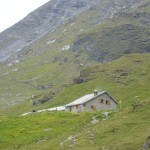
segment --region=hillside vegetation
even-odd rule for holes
[[[149,52],[149,30],[150,32],[149,23],[149,8],[150,6],[148,0],[138,5],[135,4],[134,9],[129,5],[132,2],[124,1],[119,4],[121,5],[114,3],[110,5],[110,1],[93,7],[61,25],[54,31],[47,34],[23,49],[18,55],[14,55],[14,58],[0,65],[0,91],[1,95],[0,100],[0,107],[3,108],[22,102],[26,102],[31,99],[32,94],[36,97],[34,101],[41,99],[50,100],[66,86],[69,84],[73,83],[73,79],[79,76],[81,70],[89,66],[108,62],[117,59],[125,54],[129,54],[137,52],[144,53]],[[103,17],[108,7],[114,9],[105,17]],[[123,9],[124,4],[127,8]],[[105,11],[101,8],[104,7]],[[102,20],[98,20],[102,17]]]
[[[149,63],[150,55],[148,54],[133,54],[124,56],[119,59],[109,63],[88,67],[81,72],[80,78],[86,79],[86,82],[78,84],[73,84],[66,87],[51,100],[44,104],[39,108],[46,108],[63,104],[65,104],[79,97],[92,92],[95,89],[108,91],[114,97],[119,101],[122,100],[122,107],[119,111],[112,113],[107,117],[100,112],[77,114],[73,114],[62,112],[49,112],[38,114],[37,113],[24,117],[1,117],[5,115],[10,116],[12,112],[18,116],[20,114],[31,109],[29,104],[22,104],[1,112],[0,137],[1,149],[67,149],[87,149],[91,150],[106,149],[140,149],[149,135],[149,124],[150,120],[149,117],[150,113],[149,106],[150,103],[149,98],[149,85],[148,83],[150,79],[149,75],[150,71],[150,61]],[[95,124],[91,124],[92,119],[95,115],[99,122]]]

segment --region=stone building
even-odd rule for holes
[[[116,110],[118,107],[118,103],[109,93],[105,91],[99,92],[95,90],[94,93],[86,95],[70,103],[65,106],[65,111],[74,112],[93,111],[94,110]]]

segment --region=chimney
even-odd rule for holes
[[[94,96],[97,96],[98,95],[98,91],[96,90],[94,90]]]

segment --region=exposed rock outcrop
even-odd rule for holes
[[[101,1],[99,0],[52,0],[47,3],[34,11],[22,20],[0,34],[0,62],[1,62],[7,59],[11,55],[15,52],[19,51],[26,46],[30,44],[34,41],[41,37],[49,32],[53,32],[59,25],[72,18],[82,12],[90,8],[94,5]]]

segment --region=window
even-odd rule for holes
[[[76,105],[76,109],[78,109],[78,105]]]
[[[106,100],[106,104],[109,105],[110,105],[110,101],[108,100]]]
[[[72,108],[70,105],[69,109],[70,107],[70,113],[72,109]]]
[[[84,102],[83,106],[86,107],[86,104]]]
[[[99,103],[104,103],[104,99],[99,99]]]
[[[96,110],[96,107],[92,105],[91,104],[91,109],[94,110]]]

